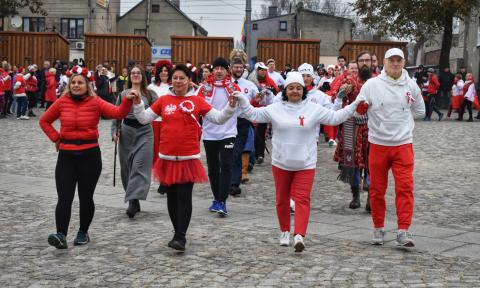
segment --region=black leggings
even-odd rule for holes
[[[28,91],[26,92],[28,99],[28,107],[31,111],[31,109],[36,107],[37,103],[36,94],[38,93],[34,92]]]
[[[461,106],[460,111],[459,119],[463,119],[463,116],[465,112],[465,108],[467,108],[469,115],[469,119],[473,119],[472,107],[472,102],[467,99],[464,99]]]
[[[168,186],[167,192],[167,202],[168,212],[175,231],[175,236],[182,235],[181,238],[184,238],[188,228],[191,219],[192,211],[192,197],[193,183],[186,183],[182,184],[177,184]]]
[[[232,178],[233,156],[235,138],[228,138],[221,140],[204,140],[204,145],[206,153],[209,181],[215,200],[222,202],[225,202],[228,197]]]
[[[80,206],[80,231],[87,232],[94,216],[95,208],[93,197],[94,191],[98,181],[102,169],[101,150],[97,147],[82,152],[60,151],[58,157],[55,173],[56,183],[58,198],[55,214],[57,228],[57,232],[61,232],[67,235],[71,214],[72,203],[75,195],[75,189],[78,183],[78,194]]]
[[[264,157],[265,148],[266,144],[265,143],[266,133],[268,125],[267,123],[258,123],[256,127],[255,128],[255,138],[254,142],[255,148],[255,156],[256,158],[260,157]]]

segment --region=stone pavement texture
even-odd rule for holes
[[[478,141],[480,137],[480,123],[459,123],[455,121],[429,122],[417,121],[415,133],[415,188],[416,204],[412,229],[418,247],[411,250],[397,248],[393,242],[396,223],[392,179],[387,194],[387,243],[380,247],[370,245],[372,219],[363,209],[349,210],[350,188],[336,180],[337,170],[332,158],[333,150],[325,144],[320,144],[316,179],[312,197],[312,212],[306,240],[306,251],[296,254],[291,247],[279,247],[278,242],[278,225],[275,214],[275,197],[269,157],[250,174],[251,183],[243,186],[240,197],[229,199],[228,206],[230,214],[227,218],[219,218],[207,211],[212,197],[208,184],[196,185],[194,193],[194,213],[188,234],[187,252],[182,255],[165,246],[173,234],[166,207],[166,198],[156,192],[157,185],[152,185],[148,200],[141,202],[142,210],[133,220],[126,216],[118,170],[116,187],[112,187],[113,167],[113,146],[110,141],[109,130],[110,121],[100,121],[103,170],[95,195],[96,213],[90,232],[92,242],[86,246],[74,248],[72,240],[78,227],[78,201],[74,205],[67,250],[57,250],[47,244],[46,236],[55,230],[54,215],[56,196],[54,177],[56,154],[54,147],[39,128],[37,120],[22,121],[11,118],[0,120],[0,198],[2,205],[0,212],[0,287],[480,287],[480,192]],[[361,197],[364,205],[365,192]]]

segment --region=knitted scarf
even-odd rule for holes
[[[232,80],[231,76],[227,75],[222,81],[216,81],[215,77],[211,73],[207,78],[204,85],[203,84],[201,94],[205,97],[212,97],[214,87],[223,87],[229,93],[227,94],[231,94],[236,91],[241,91],[238,86]]]

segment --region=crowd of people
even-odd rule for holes
[[[68,248],[67,236],[73,198],[77,184],[80,203],[80,227],[73,245],[84,245],[90,241],[88,232],[95,210],[93,195],[102,168],[98,126],[100,119],[113,119],[111,127],[112,140],[118,147],[122,184],[128,204],[126,214],[132,219],[141,210],[140,201],[146,201],[152,180],[158,183],[158,193],[166,194],[168,211],[174,231],[169,247],[181,251],[186,250],[187,232],[192,214],[192,191],[195,183],[210,182],[212,202],[208,210],[222,217],[228,217],[227,199],[242,193],[241,186],[249,182],[248,172],[262,167],[266,152],[271,154],[271,163],[276,195],[276,208],[280,229],[279,244],[290,247],[290,216],[294,214],[293,246],[298,253],[304,250],[310,211],[310,199],[317,163],[317,145],[324,141],[335,150],[333,160],[338,163],[338,179],[349,185],[352,197],[348,207],[355,209],[361,207],[360,194],[362,190],[368,193],[365,209],[371,214],[374,225],[372,244],[384,244],[385,195],[390,167],[395,179],[396,209],[398,217],[397,245],[414,247],[413,235],[409,232],[413,211],[413,138],[414,118],[422,117],[429,121],[434,110],[442,120],[443,114],[435,107],[437,97],[451,98],[447,116],[456,111],[461,121],[466,107],[469,112],[469,121],[473,121],[472,108],[478,99],[472,74],[468,73],[453,75],[446,68],[438,78],[433,70],[420,68],[412,79],[406,70],[404,55],[400,49],[392,48],[381,59],[367,51],[360,52],[354,60],[339,56],[336,65],[316,66],[305,63],[296,68],[288,65],[282,73],[277,72],[274,59],[256,63],[251,71],[247,67],[247,54],[235,48],[228,59],[218,58],[210,64],[204,63],[196,67],[190,63],[174,65],[166,60],[160,60],[154,65],[146,67],[133,63],[116,75],[107,61],[91,71],[80,61],[66,65],[57,62],[54,69],[47,60],[41,70],[35,64],[28,67],[13,67],[3,61],[1,72],[0,107],[3,117],[15,111],[18,119],[27,120],[35,116],[32,109],[39,106],[46,110],[40,117],[40,126],[59,152],[55,174],[58,200],[55,212],[57,231],[48,236],[49,244],[60,249]],[[200,161],[201,141],[206,153],[207,173]],[[51,124],[60,120],[60,132]],[[271,138],[271,152],[265,143]]]

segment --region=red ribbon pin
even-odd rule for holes
[[[300,124],[300,126],[304,126],[304,116],[299,116]]]

